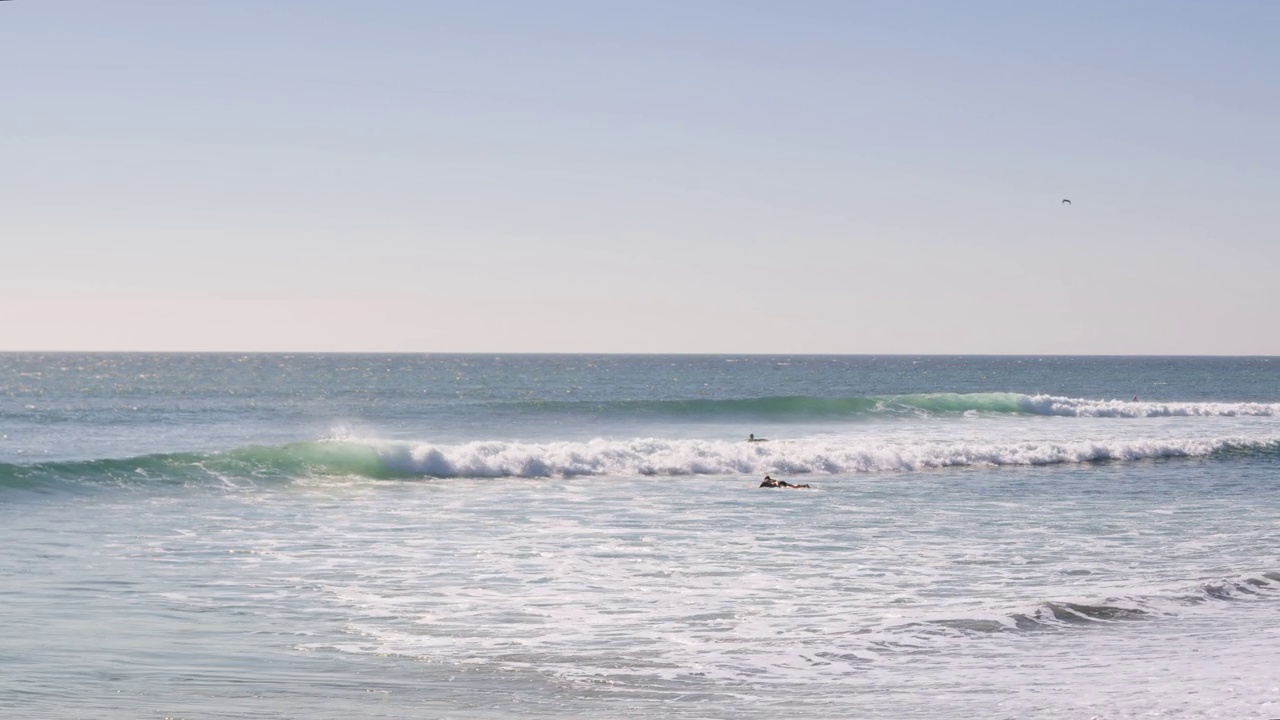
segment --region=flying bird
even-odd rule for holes
[[[1063,204],[1068,204],[1068,205],[1072,204],[1070,199],[1064,199],[1060,202]]]

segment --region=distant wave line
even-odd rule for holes
[[[880,396],[833,398],[807,396],[776,396],[730,399],[630,400],[605,402],[553,400],[522,401],[515,406],[534,412],[577,414],[586,412],[613,415],[673,417],[688,419],[744,418],[785,420],[826,419],[890,414],[909,415],[939,415],[972,413],[1046,415],[1051,416],[1117,418],[1223,416],[1280,416],[1280,403],[1149,401],[1110,399],[1090,399],[1010,392],[986,392],[982,393],[926,393]]]
[[[892,416],[908,418],[959,415],[1022,415],[1101,418],[1204,417],[1280,417],[1280,403],[1243,402],[1146,401],[1114,399],[1093,399],[1011,392],[954,393],[938,392],[858,397],[774,396],[721,399],[635,399],[610,401],[543,399],[467,403],[457,406],[465,412],[479,406],[497,414],[622,418],[689,421],[754,421],[801,422],[811,420],[825,421]],[[41,423],[72,422],[79,419],[79,413],[32,408],[0,410],[0,419],[25,420],[38,411]]]

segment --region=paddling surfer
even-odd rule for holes
[[[809,489],[811,485],[805,484],[792,484],[782,480],[776,480],[767,474],[759,487],[762,488],[782,488],[805,489]]]

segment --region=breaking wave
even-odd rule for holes
[[[600,403],[565,401],[539,401],[522,403],[524,409],[534,412],[577,414],[587,412],[609,415],[649,417],[672,417],[686,420],[743,418],[785,420],[827,419],[892,414],[919,415],[939,415],[971,413],[1130,418],[1211,416],[1216,417],[1280,416],[1280,404],[1249,402],[1155,402],[1136,400],[1105,400],[1007,392],[987,393],[928,393],[872,397],[829,398],[805,396],[786,396],[709,400],[629,400]]]
[[[1158,417],[1280,417],[1280,403],[1178,402],[1154,402],[1111,400],[1091,400],[1041,395],[1023,396],[1019,402],[1024,408],[1023,413],[1077,417],[1152,418]]]
[[[0,487],[42,489],[62,485],[111,485],[220,483],[231,486],[319,477],[358,477],[376,479],[453,478],[537,478],[591,476],[623,476],[757,475],[767,473],[790,475],[852,474],[974,467],[1033,466],[1280,452],[1280,436],[1259,438],[1225,437],[1206,439],[1132,439],[1108,441],[1031,441],[1011,443],[943,442],[896,444],[820,439],[749,444],[738,441],[641,438],[621,440],[533,443],[497,440],[447,444],[352,440],[325,440],[274,446],[254,446],[225,452],[156,454],[132,458],[22,464],[0,464]]]

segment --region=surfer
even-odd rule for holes
[[[759,487],[762,488],[782,488],[805,489],[809,489],[811,485],[805,484],[792,484],[782,480],[776,480],[767,474]]]
[[[767,441],[767,438],[758,438],[753,434],[749,434],[747,441],[750,443]]]

